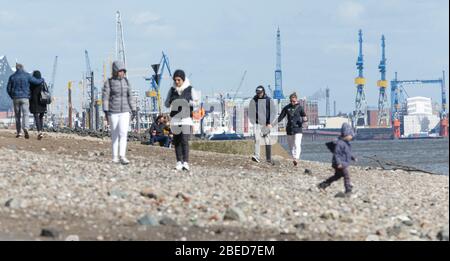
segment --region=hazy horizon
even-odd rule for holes
[[[245,1],[177,1],[152,3],[139,1],[128,1],[125,5],[120,1],[76,1],[64,2],[52,0],[35,1],[23,0],[19,10],[15,2],[0,0],[0,28],[2,35],[0,42],[0,56],[6,55],[11,65],[17,60],[24,64],[27,70],[40,69],[46,79],[50,81],[54,57],[59,55],[59,62],[56,83],[56,95],[65,101],[67,81],[80,81],[85,68],[84,49],[89,51],[91,63],[98,79],[102,79],[103,63],[113,54],[115,46],[115,11],[120,10],[122,14],[128,66],[133,87],[143,96],[149,85],[144,79],[150,72],[150,65],[159,62],[162,50],[170,57],[172,70],[182,68],[190,75],[193,85],[205,95],[222,92],[235,93],[245,69],[248,73],[240,94],[244,96],[252,95],[256,86],[261,84],[274,86],[274,76],[276,52],[276,31],[279,26],[282,34],[283,87],[285,95],[296,90],[302,96],[311,96],[320,89],[331,88],[331,105],[336,99],[338,111],[349,112],[354,110],[356,66],[359,28],[364,31],[365,71],[367,80],[366,93],[369,106],[377,106],[378,90],[376,83],[380,77],[378,69],[381,56],[380,40],[383,33],[387,37],[388,80],[393,79],[395,70],[399,72],[399,79],[434,79],[442,77],[442,70],[449,71],[449,2],[445,0],[425,1],[421,0],[315,1],[282,0],[277,2]],[[407,89],[411,96],[425,96],[441,103],[439,86]],[[80,108],[80,91],[75,88],[75,107]],[[166,78],[163,83],[163,93],[170,86],[171,82]],[[325,115],[325,101],[320,101],[320,113]]]

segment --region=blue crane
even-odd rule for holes
[[[281,59],[282,55],[281,50],[281,35],[280,28],[278,28],[277,35],[277,48],[276,61],[275,82],[275,90],[273,94],[274,96],[273,98],[279,101],[280,100],[284,99],[285,97],[283,93],[282,82],[282,64]]]
[[[404,93],[406,92],[405,87],[409,85],[424,85],[435,84],[440,85],[441,89],[442,101],[442,105],[440,115],[441,120],[445,120],[448,115],[447,106],[447,102],[445,80],[445,72],[443,72],[443,77],[439,79],[429,80],[398,80],[398,73],[395,74],[395,79],[391,83],[391,116],[394,122],[399,121],[402,115],[402,107],[405,102],[405,97]]]
[[[355,102],[356,108],[353,121],[354,127],[361,126],[366,126],[366,119],[367,105],[364,87],[365,87],[366,83],[366,79],[364,77],[364,66],[363,43],[363,34],[362,30],[359,30],[359,54],[357,62],[358,77],[355,79],[355,83],[357,86],[357,93]]]
[[[388,82],[386,79],[386,69],[387,65],[386,52],[386,46],[385,37],[383,34],[382,39],[382,58],[380,63],[379,68],[381,75],[381,79],[378,81],[377,86],[379,87],[379,91],[378,114],[378,126],[387,125],[388,125],[389,121],[388,116],[388,98],[386,89],[388,88]]]
[[[161,83],[166,68],[171,78],[172,74],[168,57],[163,51],[161,60],[159,64],[152,65],[152,68],[155,74],[150,77],[145,79],[146,81],[150,81],[151,86],[151,90],[146,93],[146,96],[151,99],[152,103],[152,109],[154,114],[159,113],[159,115],[162,111],[161,91],[160,89]]]

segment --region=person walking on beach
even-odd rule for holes
[[[106,81],[102,92],[103,108],[104,112],[107,117],[111,127],[112,145],[113,163],[120,163],[127,166],[130,162],[126,157],[128,134],[130,125],[130,112],[135,118],[136,114],[136,103],[132,96],[132,90],[129,81],[126,77],[126,69],[123,62],[119,61],[114,61],[112,67],[112,77]]]
[[[327,188],[333,183],[337,181],[342,178],[344,178],[345,193],[349,197],[352,193],[353,187],[351,183],[349,171],[348,169],[352,161],[358,160],[353,156],[350,141],[353,139],[354,133],[351,126],[347,123],[344,123],[341,130],[341,137],[335,142],[327,143],[328,148],[333,152],[332,166],[335,170],[335,175],[323,182],[318,185],[319,189],[325,190]]]
[[[25,138],[29,140],[29,110],[30,88],[30,84],[41,85],[44,81],[44,79],[37,79],[25,71],[22,64],[16,64],[16,72],[10,76],[7,86],[7,92],[10,97],[13,101],[16,124],[16,137],[19,138],[22,136],[21,131],[23,130]]]
[[[263,143],[265,145],[266,157],[266,161],[272,165],[272,149],[271,132],[272,126],[276,121],[276,107],[272,99],[266,94],[266,89],[262,86],[258,86],[256,90],[256,94],[250,103],[249,110],[249,117],[250,121],[253,125],[255,146],[254,149],[254,155],[252,158],[253,162],[261,163],[260,156],[261,144]]]
[[[189,160],[189,140],[191,132],[191,128],[193,125],[193,118],[192,118],[194,106],[193,91],[190,81],[186,77],[184,70],[177,70],[173,75],[174,86],[170,88],[165,102],[165,106],[171,109],[170,118],[171,116],[171,126],[173,134],[173,144],[175,147],[176,159],[177,161],[176,166],[176,170],[181,171],[181,170],[190,171]]]
[[[47,104],[41,102],[41,91],[46,90],[47,86],[44,80],[44,82],[40,84],[30,84],[31,91],[30,89],[31,96],[29,101],[30,105],[29,107],[30,111],[33,115],[35,124],[38,134],[38,140],[41,140],[43,137],[43,120],[45,115],[47,111]],[[33,77],[37,79],[42,79],[41,72],[39,71],[33,71]]]
[[[286,127],[288,143],[293,159],[294,166],[297,166],[299,162],[301,154],[301,149],[303,134],[303,124],[308,121],[307,116],[303,108],[298,101],[297,93],[290,94],[290,104],[284,107],[278,119],[279,123],[283,121],[287,116],[287,125]]]

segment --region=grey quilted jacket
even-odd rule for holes
[[[132,89],[127,78],[112,77],[106,81],[102,91],[103,109],[104,113],[122,113],[136,111],[136,102],[132,94],[133,94]],[[120,70],[125,70],[123,63],[117,61],[113,63],[113,75],[117,75]]]

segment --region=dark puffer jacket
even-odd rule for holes
[[[285,106],[280,115],[277,122],[281,122],[287,116],[288,121],[286,127],[287,135],[292,135],[299,134],[303,132],[303,125],[304,121],[303,118],[306,117],[306,114],[303,107],[299,104],[294,105],[290,104],[286,106]]]
[[[194,108],[193,105],[193,88],[190,83],[189,79],[186,79],[183,84],[184,85],[179,88],[173,87],[171,87],[167,95],[167,97],[165,101],[165,105],[167,108],[171,108],[175,100],[182,100],[186,101],[189,105],[189,115],[183,115],[182,118],[192,118]],[[170,115],[172,118],[176,116],[183,111],[181,107],[178,108],[172,108]]]

